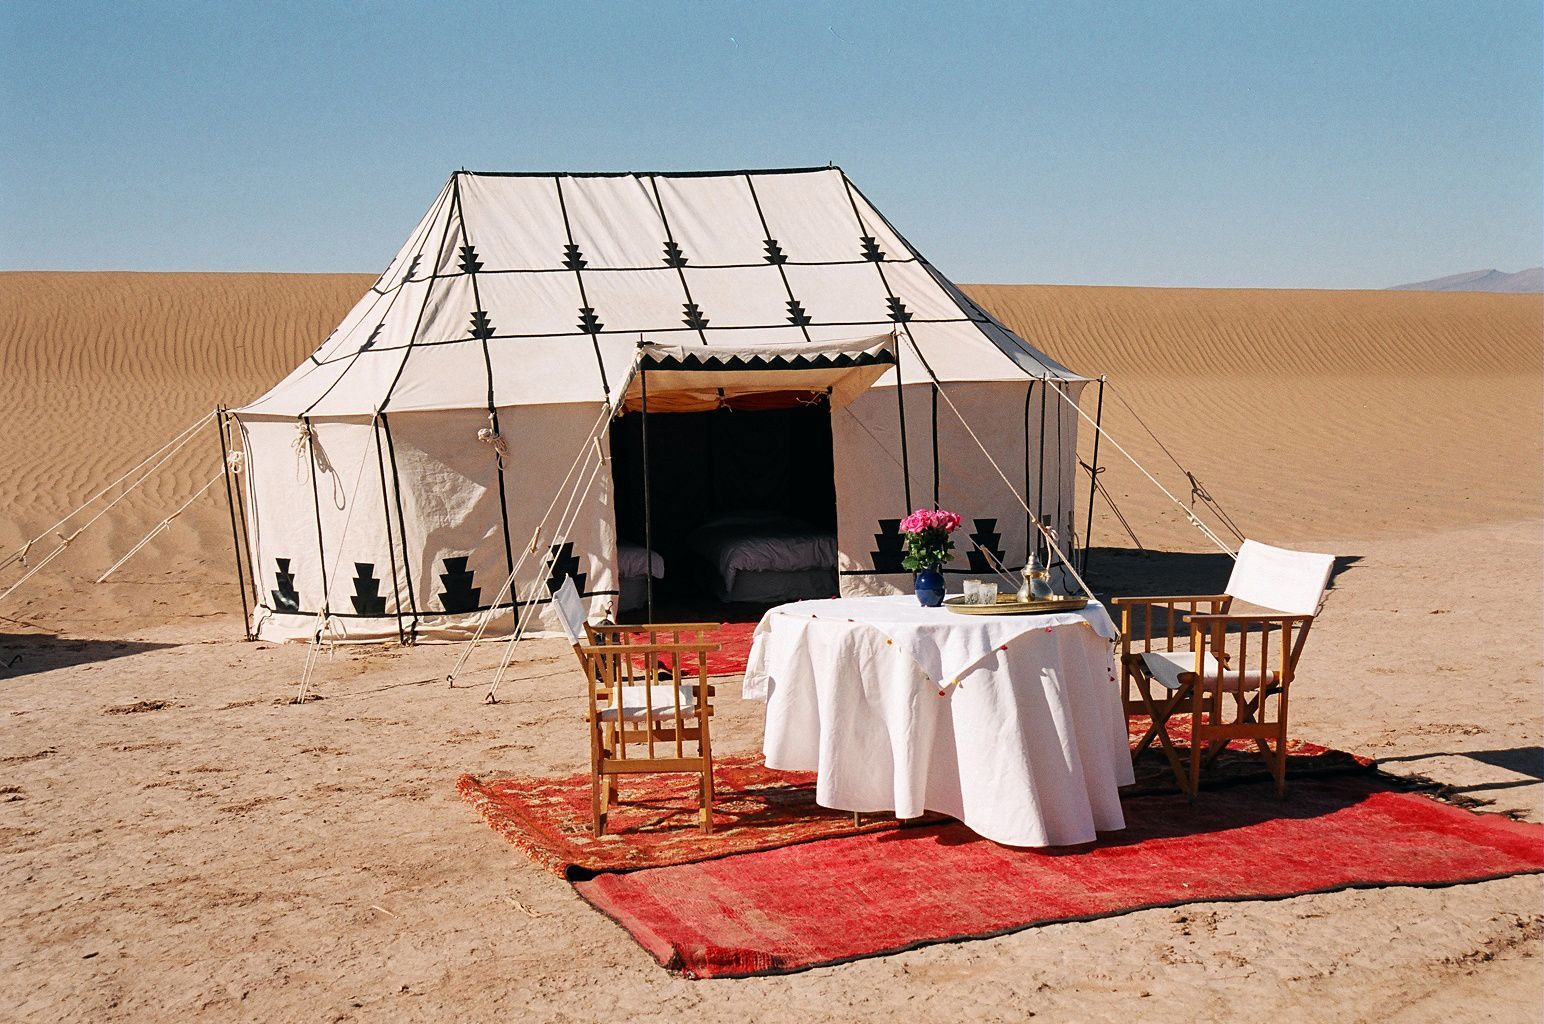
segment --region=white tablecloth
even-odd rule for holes
[[[988,839],[1014,846],[1068,845],[1093,841],[1096,832],[1124,828],[1117,788],[1134,780],[1111,645],[1118,632],[1102,606],[1092,602],[1085,610],[1030,616],[964,616],[947,610],[922,608],[911,595],[798,602],[771,609],[758,625],[745,676],[744,697],[767,701],[764,751],[769,768],[817,771],[817,801],[825,807],[862,812],[892,811],[904,819],[932,810],[957,818]]]

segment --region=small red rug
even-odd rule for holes
[[[1399,885],[1440,886],[1544,870],[1544,827],[1474,813],[1415,794],[1391,790],[1378,776],[1296,780],[1286,802],[1274,800],[1266,786],[1234,787],[1206,794],[1193,806],[1177,795],[1126,801],[1127,828],[1090,845],[1044,850],[1013,849],[981,839],[959,824],[899,829],[639,872],[602,874],[574,885],[585,899],[628,931],[661,965],[694,978],[780,974],[943,942],[994,936],[1048,923],[1082,920],[1192,902],[1270,899],[1356,887]]]
[[[757,622],[726,622],[720,624],[716,631],[705,639],[721,644],[719,651],[709,653],[706,657],[708,674],[712,676],[727,675],[744,675]],[[647,635],[641,632],[633,635],[634,642],[644,643]]]
[[[888,816],[867,816],[855,827],[850,814],[821,807],[814,800],[814,773],[782,772],[765,768],[760,755],[728,755],[715,757],[715,832],[705,835],[696,827],[697,801],[694,777],[678,775],[624,777],[620,783],[620,802],[611,809],[607,835],[597,839],[591,836],[589,773],[583,772],[562,778],[516,777],[484,781],[468,774],[458,779],[457,790],[498,833],[547,869],[570,879],[604,871],[623,871],[685,863],[830,838],[929,824],[946,819],[931,817],[900,821]],[[1289,785],[1305,778],[1370,770],[1372,763],[1344,752],[1298,741],[1289,744]],[[1206,770],[1206,791],[1267,778],[1266,766],[1250,749],[1229,749]],[[1137,784],[1122,791],[1123,797],[1177,791],[1170,769],[1159,753],[1149,751],[1136,765]],[[1146,721],[1132,723],[1133,738],[1142,735]]]

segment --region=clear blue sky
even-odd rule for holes
[[[1492,266],[1511,271],[1541,262],[1544,88],[1539,2],[967,4],[559,3],[542,4],[6,3],[0,17],[0,268],[378,272],[454,169],[691,169],[839,163],[943,272],[960,281],[1279,287],[1375,287]]]

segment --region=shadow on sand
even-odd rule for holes
[[[138,641],[71,639],[45,634],[0,633],[0,683],[20,677],[78,665],[95,663],[177,645]]]

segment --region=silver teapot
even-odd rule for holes
[[[1052,585],[1050,570],[1039,565],[1038,559],[1032,559],[1023,571],[1023,581],[1016,598],[1021,602],[1041,601],[1054,599],[1059,596]]]

